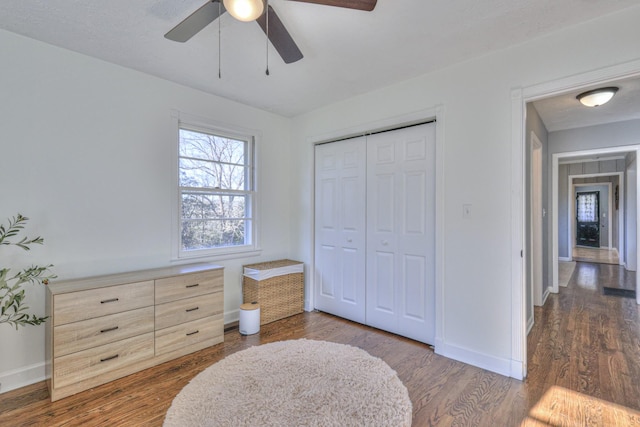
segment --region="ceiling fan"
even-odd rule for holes
[[[258,7],[259,17],[252,16],[247,17],[237,14],[234,5],[238,0],[210,0],[177,25],[163,36],[168,39],[179,42],[185,42],[218,18],[222,14],[228,12],[237,19],[247,21],[255,20],[268,36],[269,40],[287,65],[303,58],[303,55],[275,11],[270,5],[265,9],[266,0],[244,1],[240,3],[255,3]],[[376,7],[377,0],[289,0],[303,2],[368,11],[372,11]],[[267,13],[268,15],[268,31],[267,28]]]

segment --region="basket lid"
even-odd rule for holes
[[[249,268],[255,270],[265,270],[295,265],[299,264],[303,264],[302,262],[288,259],[279,260],[266,262],[257,263],[242,266],[245,268]]]
[[[251,302],[253,303],[247,303],[241,304],[240,309],[243,310],[248,311],[253,310],[260,309],[260,304],[256,302]]]

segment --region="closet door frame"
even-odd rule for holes
[[[307,143],[311,153],[311,165],[315,164],[313,157],[315,144],[337,141],[346,138],[423,123],[434,120],[436,125],[436,166],[435,177],[436,181],[435,232],[435,331],[434,348],[437,353],[441,353],[438,348],[445,347],[446,340],[444,324],[444,309],[447,296],[444,289],[444,229],[445,225],[444,216],[444,169],[445,109],[442,104],[435,107],[394,117],[381,119],[352,126],[335,131],[308,137]],[[310,256],[311,268],[315,272],[315,167],[311,174],[311,187],[313,191],[310,196],[311,210],[314,221],[309,225],[310,245],[311,252]],[[315,285],[313,275],[309,275],[306,291],[308,298],[307,310],[312,310],[315,306]]]

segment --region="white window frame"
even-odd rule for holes
[[[258,214],[259,208],[257,186],[256,155],[259,133],[254,131],[238,129],[233,129],[192,119],[184,119],[184,114],[174,113],[173,115],[176,120],[176,131],[172,173],[175,193],[172,224],[172,257],[173,261],[189,260],[198,258],[221,259],[232,259],[259,255],[261,251],[259,244],[259,225]],[[249,164],[250,186],[249,190],[240,192],[249,196],[248,218],[250,226],[249,236],[250,244],[190,250],[182,250],[182,196],[183,190],[193,192],[194,188],[183,189],[180,185],[179,175],[180,149],[180,133],[181,129],[209,134],[247,142],[248,148],[246,153]],[[229,191],[234,194],[239,191]]]

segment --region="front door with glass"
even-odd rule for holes
[[[600,247],[600,234],[599,211],[599,191],[591,192],[578,192],[576,199],[576,221],[577,225],[576,236],[576,246]]]

